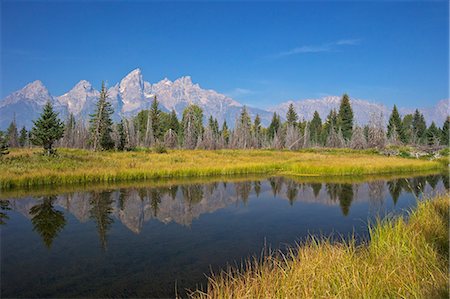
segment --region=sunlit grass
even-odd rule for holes
[[[177,150],[171,151],[167,154],[158,154],[150,152],[97,152],[75,149],[58,149],[59,157],[50,157],[42,156],[40,149],[15,149],[7,156],[0,160],[0,187],[5,188],[44,185],[56,185],[82,183],[130,181],[160,178],[171,178],[258,174],[273,174],[297,176],[340,175],[359,175],[382,174],[436,170],[443,168],[443,164],[436,161],[430,161],[381,156],[368,151],[335,150],[323,151],[305,151],[301,152],[262,150],[219,150],[215,151],[197,150]]]
[[[411,212],[408,221],[401,218],[389,219],[377,222],[370,230],[370,242],[358,246],[354,241],[334,243],[327,240],[311,239],[285,254],[271,252],[248,261],[240,268],[229,268],[209,279],[206,291],[196,290],[189,295],[194,298],[448,298],[449,213],[449,193],[419,204],[416,210]]]

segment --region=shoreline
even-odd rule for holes
[[[58,148],[59,156],[51,158],[42,156],[39,149],[32,149],[12,150],[10,155],[0,160],[0,190],[4,190],[42,186],[56,186],[107,183],[151,181],[157,179],[170,180],[168,179],[207,178],[248,175],[266,175],[300,177],[300,178],[384,175],[397,175],[412,173],[434,171],[438,172],[447,169],[441,159],[432,161],[416,159],[384,156],[366,151],[334,150],[315,150],[293,152],[289,151],[257,150],[219,150],[215,151],[201,150],[172,150],[165,154],[160,154],[144,152],[95,152],[84,150]]]

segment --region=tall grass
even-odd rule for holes
[[[159,154],[148,152],[97,152],[75,149],[59,149],[59,156],[55,157],[42,156],[40,150],[34,149],[19,149],[11,151],[10,155],[0,160],[0,188],[6,188],[43,185],[56,185],[80,183],[129,181],[159,178],[194,177],[246,174],[274,174],[298,176],[337,175],[359,175],[400,173],[443,169],[443,164],[436,161],[430,161],[381,156],[367,151],[318,151],[301,152],[262,150],[227,150],[207,151],[197,150],[193,151],[185,150],[178,150],[170,151],[166,154]]]
[[[240,268],[231,268],[210,277],[206,291],[197,290],[190,293],[190,298],[443,298],[448,298],[448,279],[449,229],[448,225],[449,213],[449,194],[443,194],[434,199],[418,203],[417,209],[411,212],[408,220],[398,218],[379,221],[370,229],[370,242],[358,246],[355,241],[333,243],[327,240],[319,240],[312,238],[286,254],[272,252],[248,261]]]

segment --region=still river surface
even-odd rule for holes
[[[206,275],[254,255],[259,255],[264,247],[282,250],[304,240],[308,235],[325,236],[340,239],[354,234],[358,240],[367,240],[369,223],[380,216],[406,214],[406,210],[413,208],[424,194],[430,195],[448,189],[448,176],[434,175],[402,178],[328,179],[294,179],[278,177],[239,178],[208,181],[142,183],[137,186],[131,185],[75,188],[71,190],[18,190],[0,195],[1,263],[1,294],[2,298],[139,297],[165,297],[184,296],[187,289],[204,288],[207,281]]]

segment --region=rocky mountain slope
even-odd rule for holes
[[[175,110],[180,119],[184,108],[190,104],[196,104],[204,110],[205,122],[210,115],[218,119],[219,123],[227,121],[229,127],[233,127],[243,105],[229,97],[215,91],[201,88],[199,84],[194,84],[189,76],[182,77],[172,81],[166,78],[154,84],[144,81],[141,70],[135,69],[127,75],[118,83],[108,89],[109,100],[115,111],[113,117],[116,122],[122,117],[129,117],[137,114],[140,110],[149,108],[154,97],[156,96],[163,111]],[[22,125],[31,128],[33,120],[39,116],[45,103],[50,100],[56,109],[64,119],[71,113],[77,118],[86,121],[95,109],[95,105],[100,92],[94,88],[91,83],[85,80],[81,80],[68,92],[60,96],[53,96],[41,81],[37,80],[29,84],[0,101],[0,129],[5,129],[15,117],[19,129]],[[263,125],[267,126],[270,122],[273,112],[278,112],[283,118],[290,103],[294,104],[301,118],[308,120],[312,118],[313,113],[316,109],[324,120],[330,109],[339,108],[340,96],[331,96],[318,99],[310,99],[294,102],[290,101],[282,103],[267,110],[252,107],[248,107],[252,120],[258,113],[262,120]],[[351,99],[356,120],[360,124],[366,124],[372,112],[378,114],[382,113],[387,118],[390,112],[391,107],[359,99]],[[442,100],[436,106],[422,109],[428,121],[435,120],[440,126],[448,113],[448,100]],[[401,113],[409,113],[415,109],[401,108]]]

